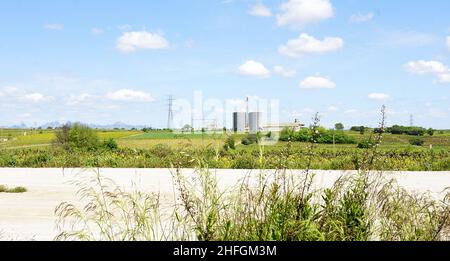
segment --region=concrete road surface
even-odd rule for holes
[[[14,194],[0,193],[0,240],[52,240],[57,234],[54,211],[56,206],[63,202],[80,203],[76,193],[76,187],[69,182],[78,179],[78,175],[94,175],[93,170],[69,169],[13,169],[0,169],[0,183],[9,187],[22,186],[27,188],[28,192],[21,194]],[[112,179],[119,186],[126,190],[132,189],[133,185],[142,191],[160,193],[163,200],[171,200],[174,196],[174,188],[170,169],[100,169],[101,175]],[[450,172],[389,172],[384,175],[396,178],[399,185],[411,191],[420,192],[428,192],[437,198],[443,198],[445,188],[450,187]],[[228,188],[235,185],[249,174],[257,175],[258,170],[214,170],[219,180],[220,188]],[[355,172],[341,171],[313,171],[316,175],[314,186],[319,189],[331,186],[336,179],[345,174],[350,174]],[[185,169],[182,174],[189,176],[193,174],[195,170]],[[301,175],[304,171],[293,171],[293,173]]]

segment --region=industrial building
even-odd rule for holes
[[[264,126],[264,129],[265,131],[280,132],[284,129],[289,129],[296,132],[304,128],[305,128],[305,124],[301,123],[300,122],[298,119],[295,119],[293,123],[289,122],[290,123],[271,124]]]
[[[245,132],[256,133],[263,130],[262,123],[262,113],[260,112],[248,112],[250,113],[242,112],[234,112],[233,115],[233,131],[236,132]]]
[[[246,123],[247,117],[245,112],[234,112],[233,115],[233,131],[236,132],[245,132],[246,130]]]
[[[262,113],[260,112],[250,112],[248,115],[248,126],[249,132],[254,134],[263,130],[261,122],[262,118]]]
[[[262,117],[264,113],[260,112],[248,112],[250,113],[242,112],[233,112],[233,131],[239,133],[247,132],[252,133],[257,133],[262,131],[269,132],[280,132],[284,129],[290,129],[294,131],[298,131],[305,127],[305,125],[301,123],[298,119],[295,119],[294,122],[275,124],[271,124],[263,125]]]

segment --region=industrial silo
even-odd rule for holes
[[[246,128],[246,113],[244,112],[234,112],[233,115],[233,131],[236,132],[245,132]]]
[[[256,133],[262,130],[261,122],[262,118],[262,113],[260,112],[250,112],[248,116],[249,132],[252,133]]]

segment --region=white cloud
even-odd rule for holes
[[[123,24],[125,25],[121,25],[117,26],[117,29],[121,31],[128,31],[132,29],[132,26],[127,24]]]
[[[272,16],[272,13],[270,9],[261,3],[259,3],[255,5],[250,9],[249,14],[253,16],[269,17]]]
[[[347,110],[343,113],[348,114],[354,114],[358,112],[358,110],[354,109],[351,109]]]
[[[280,8],[281,9],[281,13],[277,15],[277,24],[280,26],[287,26],[298,29],[303,28],[306,24],[311,23],[318,22],[322,20],[328,19],[334,16],[333,7],[329,0],[290,0],[282,4]]]
[[[32,115],[29,113],[23,113],[16,115],[18,118],[30,118]]]
[[[339,111],[339,108],[335,106],[329,106],[328,109],[328,111],[332,112],[336,112]]]
[[[91,29],[91,34],[95,36],[96,36],[100,35],[104,33],[104,30],[100,28],[95,28],[97,27]]]
[[[48,24],[48,23],[44,25],[44,28],[48,30],[55,31],[60,31],[64,30],[64,25],[62,24]]]
[[[286,69],[282,66],[279,65],[274,67],[274,72],[279,75],[287,78],[291,78],[295,77],[297,73],[296,70],[290,69]]]
[[[125,53],[131,53],[137,51],[141,49],[163,49],[169,47],[168,41],[162,36],[158,34],[151,33],[144,31],[138,32],[126,32],[118,39],[117,44],[117,48],[121,51]]]
[[[67,99],[67,104],[71,106],[77,105],[84,102],[93,97],[91,94],[85,93],[84,93],[77,95],[71,94]]]
[[[408,63],[405,65],[405,69],[411,74],[416,75],[432,75],[436,77],[437,77],[437,82],[440,83],[450,83],[450,71],[448,67],[442,63],[438,61],[432,61],[434,60],[428,61],[421,60],[417,61],[412,61]]]
[[[0,97],[5,98],[9,101],[27,102],[31,102],[34,103],[51,101],[55,98],[36,92],[31,92],[31,93],[13,86],[9,86],[2,88],[0,91]]]
[[[375,16],[373,12],[369,12],[371,13],[364,14],[360,13],[352,15],[350,18],[350,22],[353,23],[359,23],[371,21],[374,17]]]
[[[321,77],[317,76],[310,76],[300,82],[300,87],[303,89],[332,89],[336,88],[336,84],[332,81],[326,78]]]
[[[368,95],[368,98],[373,100],[382,101],[386,101],[390,99],[391,98],[390,95],[383,93],[372,93]]]
[[[446,43],[449,50],[450,50],[450,37],[449,35],[446,39]]]
[[[37,93],[32,93],[28,94],[25,94],[22,98],[22,99],[33,102],[39,102],[45,100],[45,96],[43,94]]]
[[[262,63],[251,60],[249,60],[239,67],[238,70],[241,75],[258,77],[263,78],[271,77],[270,76],[270,72]]]
[[[412,31],[397,31],[399,32],[395,32],[388,36],[387,43],[389,45],[399,46],[414,47],[418,47],[432,44],[436,42],[437,38],[435,35],[424,33]]]
[[[137,91],[128,89],[122,89],[117,91],[108,93],[107,96],[108,99],[116,101],[124,101],[145,102],[149,102],[154,101],[154,99],[150,93],[146,93],[141,91]]]
[[[344,44],[343,38],[335,37],[327,37],[323,40],[319,40],[303,32],[298,38],[289,40],[286,44],[279,47],[278,51],[282,54],[291,57],[300,57],[307,54],[320,54],[335,51],[342,48]]]

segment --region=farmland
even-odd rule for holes
[[[0,142],[0,167],[82,167],[167,168],[177,164],[181,167],[194,167],[184,155],[194,155],[204,158],[210,167],[227,169],[279,168],[281,163],[280,158],[286,156],[289,168],[301,169],[306,168],[310,144],[306,142],[280,142],[273,146],[262,146],[255,144],[246,146],[239,143],[246,136],[242,134],[234,135],[236,148],[232,150],[226,150],[223,146],[227,137],[233,134],[220,132],[214,133],[177,133],[166,131],[153,131],[149,132],[120,130],[95,130],[100,140],[114,139],[118,146],[117,150],[79,151],[75,154],[52,146],[55,135],[53,130],[29,131],[9,130],[1,130],[2,137],[8,137],[8,141]],[[450,170],[450,132],[441,132],[431,136],[427,135],[421,138],[425,143],[421,146],[414,146],[409,143],[411,136],[401,135],[385,134],[379,149],[381,159],[378,167],[389,170],[427,171],[432,170],[439,171]],[[348,170],[358,169],[360,159],[364,157],[365,149],[358,149],[356,144],[315,144],[314,156],[310,166],[315,169]],[[371,138],[372,133],[360,134],[359,132],[344,131],[358,142]]]

